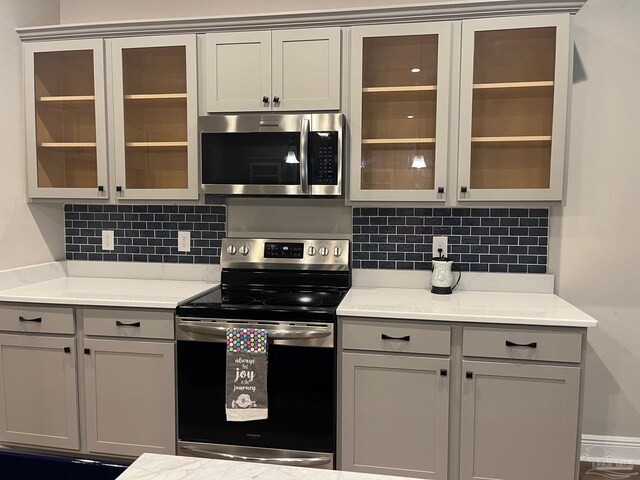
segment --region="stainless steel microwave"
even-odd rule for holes
[[[199,128],[202,192],[212,194],[241,195],[313,195],[338,196],[342,194],[343,172],[343,136],[344,116],[340,114],[289,114],[285,115],[213,115],[199,118]]]

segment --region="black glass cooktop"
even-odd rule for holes
[[[223,286],[178,307],[176,312],[178,316],[185,317],[263,319],[279,320],[294,319],[298,321],[332,321],[336,309],[346,292],[346,289],[330,289],[319,290],[315,289],[259,288],[227,287]]]

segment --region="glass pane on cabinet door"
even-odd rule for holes
[[[39,188],[97,188],[97,165],[93,50],[78,50],[78,51],[38,52],[34,53],[35,95],[35,111],[37,154],[37,180]]]
[[[413,190],[434,188],[435,157],[438,35],[412,35],[410,36],[364,38],[363,44],[361,186],[363,190],[372,189]]]
[[[130,189],[184,189],[188,187],[187,132],[187,107],[186,48],[182,46],[135,48],[122,50],[124,104],[126,187]]]
[[[474,48],[471,166],[470,187],[477,189],[549,189],[550,177],[555,65],[556,27],[542,27],[476,32]]]

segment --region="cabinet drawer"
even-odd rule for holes
[[[463,356],[484,357],[577,363],[581,363],[582,341],[582,335],[578,332],[556,332],[532,329],[487,328],[479,327],[465,327],[463,335]]]
[[[74,317],[72,308],[58,307],[28,306],[8,306],[2,305],[0,308],[0,330],[6,331],[34,333],[71,334],[75,333]]]
[[[446,355],[450,354],[450,327],[437,325],[421,325],[413,323],[365,321],[343,321],[342,328],[342,349],[385,351],[415,353],[422,353]]]
[[[167,339],[174,339],[174,319],[173,312],[161,311],[112,310],[92,309],[84,309],[83,313],[85,334],[91,336],[100,336]]]

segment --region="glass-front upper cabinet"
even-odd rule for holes
[[[23,49],[24,57],[28,179],[29,198],[107,198],[107,171],[103,43],[102,39],[24,43]]]
[[[451,45],[451,23],[428,23],[354,27],[351,31],[352,54],[350,123],[351,127],[350,184],[350,199],[354,201],[445,201],[445,196],[449,110],[448,112]]]
[[[458,200],[562,200],[562,195],[567,99],[570,58],[570,18],[568,14],[527,17],[485,19],[464,21],[462,26],[461,89],[460,110]]]
[[[197,134],[197,98],[196,35],[171,36],[115,39],[110,41],[113,70],[113,75],[116,199],[198,199]]]

